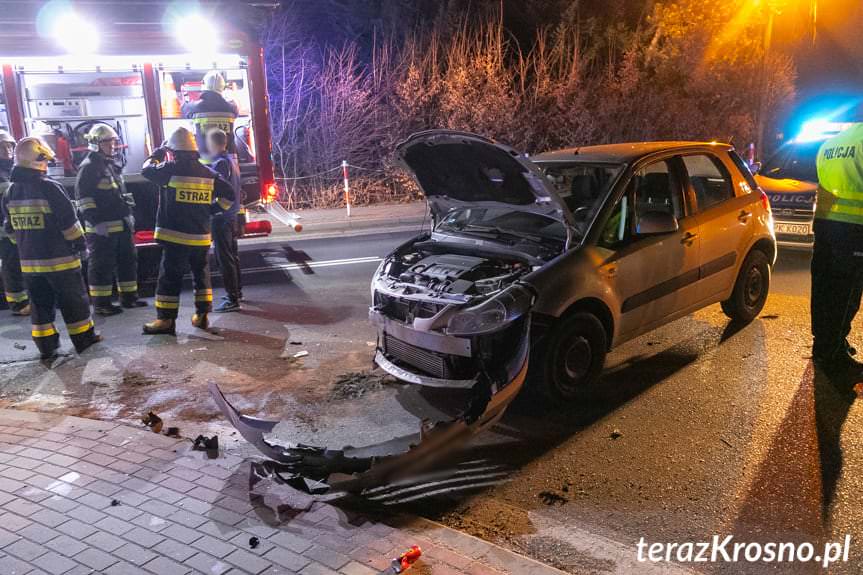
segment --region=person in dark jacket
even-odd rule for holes
[[[236,145],[234,135],[234,123],[239,114],[238,108],[235,103],[227,101],[222,94],[225,88],[225,80],[221,73],[215,70],[211,70],[203,77],[203,85],[204,89],[197,101],[184,103],[180,111],[184,117],[193,121],[195,132],[195,137],[198,148],[203,154],[202,161],[208,165],[213,160],[207,155],[206,136],[212,129],[221,129],[227,136],[227,153],[236,159]]]
[[[47,176],[48,163],[55,157],[50,148],[37,137],[21,139],[15,150],[15,163],[11,175],[11,185],[2,203],[2,213],[6,232],[14,235],[20,253],[21,265],[31,299],[32,337],[43,359],[53,358],[59,347],[59,335],[54,324],[56,307],[60,308],[69,334],[76,349],[80,353],[101,339],[95,331],[83,278],[80,272],[81,262],[80,253],[86,249],[81,225],[71,202],[66,196],[61,185]]]
[[[93,302],[96,314],[106,316],[118,314],[125,308],[143,307],[147,304],[137,298],[137,259],[134,241],[134,224],[131,207],[135,204],[130,195],[124,193],[122,183],[117,175],[113,160],[119,138],[115,130],[106,124],[96,124],[87,135],[90,151],[79,167],[75,189],[78,207],[84,221],[85,236],[90,256],[87,271],[90,296]],[[112,300],[115,278],[119,287],[121,307],[113,305]]]
[[[215,256],[218,262],[226,292],[222,302],[213,310],[218,313],[237,311],[241,309],[240,303],[242,296],[241,274],[239,260],[237,239],[241,233],[238,227],[239,223],[237,218],[240,202],[236,200],[230,209],[213,216],[212,223],[212,233]],[[207,133],[207,145],[208,153],[212,161],[210,165],[223,179],[231,184],[237,199],[240,195],[240,180],[238,170],[235,163],[226,151],[227,137],[224,131],[217,128]]]
[[[4,231],[2,219],[0,217],[0,288],[3,292],[3,299],[0,303],[12,311],[13,315],[25,316],[30,315],[29,299],[20,266],[20,260],[17,247],[12,237]],[[10,185],[9,179],[13,165],[13,155],[16,142],[12,136],[4,130],[0,130],[0,203]]]
[[[211,219],[213,214],[230,209],[234,199],[234,192],[231,186],[214,171],[201,163],[193,134],[183,126],[176,129],[170,137],[166,147],[157,149],[144,165],[141,175],[160,186],[158,211],[154,238],[162,247],[162,256],[156,292],[157,319],[144,325],[144,334],[175,334],[175,324],[178,313],[183,276],[188,266],[192,268],[196,312],[192,318],[192,326],[203,329],[208,327],[208,314],[212,305],[212,292],[208,261],[208,253],[211,240]],[[168,149],[173,153],[173,160],[166,161]]]

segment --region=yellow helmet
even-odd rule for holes
[[[86,138],[88,142],[88,148],[93,151],[99,151],[99,147],[100,143],[110,140],[119,140],[119,137],[116,131],[109,125],[100,123],[93,126],[87,134]]]
[[[176,129],[170,136],[167,143],[167,147],[174,151],[197,152],[198,150],[197,143],[193,133],[186,128],[181,126]]]
[[[203,82],[204,89],[220,93],[224,91],[226,85],[225,80],[221,73],[216,70],[211,70],[204,75]]]
[[[48,163],[56,158],[54,153],[48,145],[39,137],[26,137],[19,141],[15,149],[15,164],[24,167],[45,172],[48,170]]]

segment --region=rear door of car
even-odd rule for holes
[[[710,300],[728,294],[733,287],[740,264],[753,237],[755,215],[761,196],[740,178],[726,151],[716,153],[709,151],[697,151],[681,155],[681,160],[685,170],[685,182],[694,201],[701,242],[701,260],[698,287],[700,301]]]
[[[603,229],[597,247],[614,251],[599,270],[614,293],[620,312],[619,337],[626,339],[633,337],[667,321],[670,317],[694,304],[698,298],[696,286],[699,272],[699,238],[697,221],[691,212],[682,175],[682,166],[676,158],[671,157],[650,162],[637,168],[628,182],[625,194],[619,199]],[[637,225],[639,216],[650,211],[659,211],[674,215],[678,223],[678,231],[653,235],[639,235]]]

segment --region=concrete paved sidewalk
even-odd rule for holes
[[[238,574],[371,575],[388,571],[390,559],[416,543],[423,548],[424,556],[411,572],[426,575],[493,575],[497,574],[554,575],[561,572],[488,543],[425,520],[401,516],[375,519],[297,494],[288,499],[296,506],[274,495],[249,493],[249,461],[236,449],[221,453],[217,459],[207,459],[204,453],[191,450],[189,439],[173,439],[145,430],[108,422],[13,410],[0,410],[0,575],[80,575],[91,573],[110,575],[140,574],[175,575],[202,573],[213,575]],[[260,539],[256,547],[249,544],[252,537]]]

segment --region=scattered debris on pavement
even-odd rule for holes
[[[19,350],[25,350],[27,346],[19,342],[15,342],[13,345],[13,347]]]
[[[293,355],[292,357],[296,359],[305,357],[309,355],[308,351],[303,350],[294,354]]]
[[[209,438],[203,435],[199,435],[194,441],[193,446],[193,450],[204,451],[207,453],[208,458],[213,459],[217,458],[219,451],[218,436],[214,435]]]
[[[163,426],[163,422],[161,418],[153,412],[151,411],[141,418],[143,424],[147,426],[155,433],[160,433]]]
[[[543,491],[538,494],[539,499],[547,506],[560,506],[564,505],[570,501],[567,498],[556,493],[551,491]]]
[[[399,383],[395,378],[387,374],[377,373],[373,371],[365,371],[363,372],[349,372],[342,375],[333,383],[333,388],[330,394],[330,399],[335,400],[358,399],[371,392],[377,391],[388,385]]]
[[[116,507],[121,505],[121,502],[117,499],[112,499],[111,503],[109,504],[113,507]]]
[[[614,440],[618,439],[623,436],[623,434],[619,429],[615,428],[616,429],[613,429],[610,435],[610,438]]]
[[[249,540],[249,546],[251,549],[255,549],[259,546],[260,542],[259,538],[255,536],[251,536]]]
[[[392,560],[392,573],[397,574],[402,573],[410,568],[419,560],[422,555],[422,551],[420,547],[416,545],[414,545],[398,557]]]
[[[169,437],[179,438],[180,436],[179,428],[177,427],[168,427],[164,434]]]

